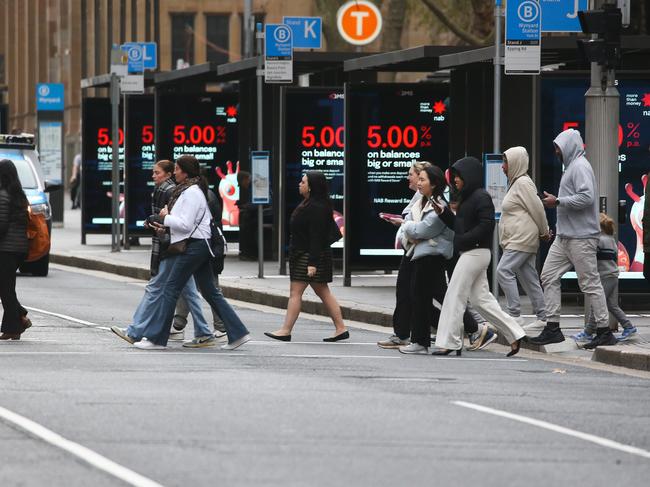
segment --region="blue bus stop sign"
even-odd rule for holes
[[[540,4],[542,11],[542,32],[582,32],[578,17],[578,11],[583,11],[588,9],[588,0],[540,0]]]
[[[322,17],[285,17],[282,18],[284,24],[291,28],[293,35],[293,48],[299,48],[321,49],[322,45]]]

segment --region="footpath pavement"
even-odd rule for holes
[[[51,262],[64,265],[105,272],[145,280],[149,278],[150,238],[140,238],[141,245],[117,252],[111,252],[110,235],[87,235],[87,245],[81,245],[81,214],[79,210],[66,209],[63,228],[53,228]],[[576,306],[563,306],[562,328],[567,338],[565,342],[545,347],[537,347],[525,342],[524,347],[551,354],[557,354],[567,357],[585,358],[618,366],[650,371],[650,299],[647,310],[628,314],[639,331],[638,336],[631,340],[612,347],[599,347],[594,353],[579,349],[569,336],[580,331],[584,320],[584,308]],[[395,302],[396,272],[391,274],[377,272],[352,276],[352,287],[344,287],[341,274],[335,276],[331,288],[341,306],[344,319],[387,327],[387,333],[392,325],[392,314]],[[265,261],[263,280],[258,278],[258,262],[239,261],[237,244],[230,244],[224,270],[220,277],[221,288],[227,298],[286,309],[289,293],[289,279],[287,275],[280,275],[278,261]],[[326,315],[324,308],[315,294],[309,288],[304,296],[303,311],[311,314]],[[524,317],[533,322],[529,304],[522,296]]]

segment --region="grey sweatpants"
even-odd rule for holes
[[[618,276],[608,276],[606,277],[601,277],[601,280],[606,299],[607,309],[615,318],[620,325],[625,329],[634,327],[633,325],[622,309],[619,307],[616,290],[618,283]],[[585,332],[590,334],[594,333],[596,329],[594,323],[595,320],[592,306],[585,322]]]
[[[552,244],[543,267],[541,277],[546,307],[546,315],[548,322],[560,322],[561,298],[561,279],[562,275],[574,268],[576,272],[580,290],[589,297],[594,315],[594,321],[597,328],[608,328],[608,314],[606,300],[597,267],[597,251],[598,241],[597,237],[581,239],[561,237],[557,237]]]
[[[173,323],[177,329],[183,329],[187,324],[189,312],[190,311],[187,302],[181,294],[178,299],[174,315]],[[223,331],[223,323],[217,311],[212,307],[213,323],[215,330]],[[215,287],[219,288],[219,279],[217,274],[214,278]]]
[[[517,283],[517,279],[530,299],[535,314],[540,321],[546,321],[545,305],[543,292],[540,284],[539,277],[536,267],[536,254],[513,250],[505,250],[501,258],[497,267],[497,276],[499,284],[503,290],[506,298],[507,306],[507,311],[511,317],[519,317],[521,313],[521,309],[519,293]]]

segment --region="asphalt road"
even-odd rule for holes
[[[292,343],[271,342],[261,333],[280,327],[282,312],[251,305],[236,307],[255,340],[232,353],[216,349],[188,350],[173,342],[166,351],[138,351],[106,330],[113,324],[126,325],[143,292],[143,282],[54,266],[48,278],[19,277],[18,286],[22,303],[30,308],[34,324],[21,341],[0,343],[0,486],[208,486],[414,486],[418,485],[493,486],[525,485],[648,486],[650,472],[650,376],[620,374],[605,366],[585,367],[543,360],[530,351],[508,360],[498,345],[459,357],[406,356],[374,346],[385,332],[352,328],[350,343],[324,344],[320,340],[334,330],[325,320],[303,318],[298,322]]]

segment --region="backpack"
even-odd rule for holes
[[[212,269],[215,276],[221,274],[224,268],[224,262],[227,249],[227,243],[220,226],[217,222],[217,218],[212,218],[210,223],[211,235],[209,243],[213,255],[212,262]]]
[[[47,255],[50,250],[50,237],[44,213],[33,213],[30,206],[28,212],[28,217],[27,234],[29,245],[26,262],[33,262],[38,260]]]

